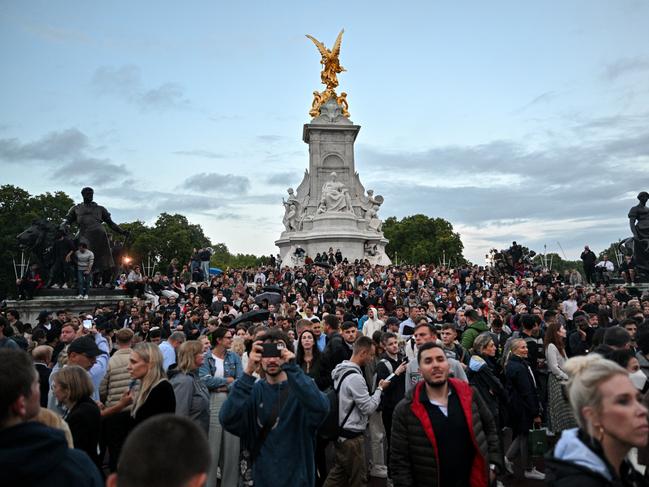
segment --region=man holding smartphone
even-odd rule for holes
[[[319,391],[313,379],[307,376],[295,363],[292,342],[284,332],[273,328],[254,342],[243,376],[233,383],[227,399],[221,409],[219,416],[221,423],[226,430],[239,437],[250,453],[253,464],[253,480],[256,487],[274,486],[313,486],[315,482],[315,471],[314,440],[318,426],[326,419],[329,408],[327,397]],[[256,381],[254,374],[261,367],[264,379]]]

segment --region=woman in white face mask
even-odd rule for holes
[[[629,377],[636,388],[644,394],[649,388],[649,382],[647,381],[647,377],[641,369],[638,359],[630,349],[624,349],[622,350],[615,350],[610,352],[605,355],[606,358],[617,363],[629,372]]]

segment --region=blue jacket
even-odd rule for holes
[[[319,390],[314,381],[309,377],[294,362],[281,366],[287,375],[288,380],[279,384],[271,385],[264,380],[255,381],[254,377],[246,374],[234,383],[226,401],[221,408],[219,418],[224,429],[239,437],[245,446],[250,450],[254,446],[262,428],[267,421],[282,389],[288,386],[289,390],[286,402],[281,408],[277,422],[266,438],[253,466],[253,478],[255,487],[269,487],[292,486],[311,487],[315,485],[315,466],[314,455],[316,430],[328,415],[329,405],[327,397]]]
[[[199,369],[198,375],[201,380],[207,387],[210,392],[212,392],[223,386],[227,386],[229,391],[232,385],[227,383],[227,378],[232,376],[235,380],[241,377],[243,373],[243,369],[241,361],[238,355],[230,350],[226,351],[224,358],[224,377],[213,377],[216,370],[215,362],[211,350],[205,353],[205,358],[203,363]]]

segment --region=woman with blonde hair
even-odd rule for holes
[[[52,385],[54,396],[67,409],[63,418],[67,423],[71,432],[75,448],[85,451],[95,464],[100,467],[99,458],[97,450],[101,427],[101,414],[98,406],[91,398],[94,388],[93,384],[87,371],[80,366],[68,365],[54,374]]]
[[[645,447],[649,438],[649,426],[646,407],[641,404],[641,395],[630,380],[628,371],[617,364],[596,354],[585,356],[573,357],[564,364],[569,378],[567,385],[568,397],[579,428],[564,431],[553,452],[552,456],[546,460],[548,485],[558,487],[566,486],[595,487],[613,486],[618,487],[641,487],[649,484],[633,467],[626,457],[632,447]]]
[[[178,350],[178,360],[177,367],[169,371],[169,380],[174,390],[176,401],[176,414],[187,417],[196,422],[207,434],[209,427],[209,411],[210,397],[208,389],[198,376],[198,371],[204,360],[203,344],[199,341],[191,340],[183,343]]]
[[[132,379],[132,384],[122,397],[118,403],[104,410],[102,415],[107,416],[124,410],[129,404],[134,403],[131,412],[131,429],[150,417],[161,413],[175,413],[176,405],[174,390],[167,378],[163,368],[163,358],[158,346],[149,342],[141,342],[136,344],[131,352],[127,369]]]
[[[509,473],[514,474],[513,460],[520,456],[524,469],[524,478],[538,480],[544,480],[545,476],[535,468],[528,454],[528,437],[529,431],[535,425],[540,426],[541,422],[540,413],[541,407],[537,391],[536,381],[527,360],[528,356],[528,349],[527,342],[520,337],[512,340],[509,356],[505,368],[506,386],[509,400],[511,424],[513,432],[513,440],[504,457],[505,467]]]
[[[74,448],[74,443],[70,429],[67,423],[59,415],[44,407],[41,407],[38,414],[32,420],[34,421],[55,429],[63,431],[67,443],[69,448]]]

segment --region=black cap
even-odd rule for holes
[[[91,357],[95,357],[101,354],[105,354],[106,352],[101,351],[96,344],[93,338],[89,336],[85,336],[76,339],[69,344],[68,349],[68,353],[74,352],[86,355]]]

